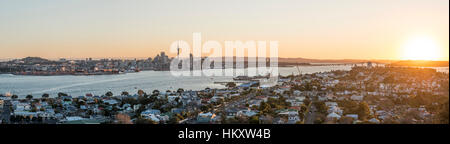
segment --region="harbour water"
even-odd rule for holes
[[[83,76],[74,76],[70,75],[58,76],[26,76],[7,74],[0,74],[0,93],[3,94],[8,93],[17,95],[22,98],[29,94],[30,94],[37,98],[40,97],[44,93],[50,94],[50,97],[55,97],[59,91],[74,96],[82,96],[88,93],[95,95],[102,95],[109,91],[113,92],[114,95],[120,95],[121,91],[126,91],[134,95],[140,88],[149,94],[154,90],[164,91],[169,90],[173,91],[182,88],[185,90],[199,90],[207,88],[224,88],[225,86],[221,84],[215,84],[214,82],[232,81],[233,77],[227,76],[214,77],[198,76],[185,76],[179,77],[173,76],[169,71],[142,71],[137,73],[130,73],[118,75],[105,75]],[[329,65],[327,66],[306,66],[292,67],[279,67],[279,74],[284,76],[292,74],[298,74],[299,69],[303,74],[329,71],[334,70],[350,70],[352,66],[350,65]],[[438,69],[438,71],[448,72],[448,67]]]

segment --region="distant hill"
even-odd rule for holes
[[[405,61],[399,61],[389,64],[392,66],[405,66],[422,67],[449,67],[449,61],[434,61],[416,60],[409,60]]]
[[[389,60],[373,60],[355,59],[317,59],[299,58],[279,58],[278,61],[282,63],[335,63],[346,64],[365,63],[370,61],[376,63],[381,63],[386,64],[392,62]]]
[[[25,63],[32,64],[47,63],[51,61],[48,60],[43,58],[37,57],[25,57],[27,58],[23,58],[19,60],[24,62]]]

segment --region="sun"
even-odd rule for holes
[[[439,48],[435,41],[432,38],[428,37],[414,37],[416,38],[409,39],[405,44],[403,47],[403,54],[402,59],[405,60],[438,60],[439,56]]]

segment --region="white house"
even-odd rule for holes
[[[288,123],[290,124],[294,124],[298,122],[299,120],[300,122],[300,117],[298,116],[298,112],[293,111],[289,111],[288,116]]]
[[[327,119],[337,119],[337,120],[341,118],[341,116],[335,113],[331,113],[327,115]]]
[[[361,95],[362,96],[353,95],[352,97],[351,95],[351,100],[358,101],[362,101],[364,97]]]

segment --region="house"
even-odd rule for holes
[[[156,119],[157,117],[159,121],[156,122],[164,122],[169,121],[169,116],[165,114],[161,114],[163,115],[156,115]]]
[[[258,96],[256,97],[255,98],[255,99],[260,100],[264,101],[262,102],[267,102],[268,98],[267,96]]]
[[[378,119],[374,118],[371,119],[367,121],[371,122],[369,123],[379,124],[380,122]]]
[[[181,97],[178,96],[168,96],[167,99],[168,97],[168,102],[172,102],[176,100],[176,99]]]
[[[342,115],[343,111],[343,109],[342,111],[339,107],[335,106],[330,106],[328,110],[326,111],[329,113],[334,113],[340,115]]]
[[[117,101],[113,99],[108,99],[110,100],[103,100],[104,103],[110,105],[115,105],[119,103]]]
[[[293,101],[295,102],[291,102],[291,106],[294,107],[298,107],[302,105],[304,103],[300,101]]]
[[[333,93],[328,93],[326,96],[328,100],[333,100],[337,98]]]
[[[353,95],[353,97],[352,95],[350,99],[356,101],[362,101],[364,97],[362,96]]]
[[[181,114],[184,110],[185,109],[179,108],[172,108],[171,111],[172,113],[177,114]]]
[[[145,119],[149,119],[155,122],[159,123],[160,121],[160,119],[156,116],[158,115],[146,113],[143,115],[141,112],[141,116]]]
[[[211,121],[216,115],[210,112],[206,113],[199,113],[197,116],[197,123],[211,123]]]
[[[133,105],[133,109],[136,111],[143,105],[140,104],[135,104],[137,105]]]
[[[229,108],[231,109],[227,109],[225,110],[226,116],[226,118],[232,118],[236,117],[239,110],[236,108]]]
[[[307,98],[303,96],[299,96],[294,98],[296,99],[294,100],[301,102],[302,102]]]
[[[279,96],[277,95],[273,96],[268,97],[274,99],[279,99]]]
[[[294,96],[300,96],[302,92],[298,90],[295,90],[293,93]]]
[[[293,112],[298,113],[298,110],[292,109],[281,109],[283,110],[279,110],[275,112],[278,113],[280,115],[289,115],[289,113]]]
[[[329,99],[325,96],[319,96],[318,99],[318,101],[325,101]]]
[[[14,115],[16,116],[31,117],[37,117],[38,114],[35,112],[21,111],[14,111]]]
[[[212,102],[218,102],[222,100],[223,102],[224,98],[225,97],[220,96],[216,96],[218,95],[214,96],[209,100]]]
[[[288,118],[288,124],[294,124],[298,122],[299,120],[300,122],[300,116],[299,118],[298,112],[293,111],[289,111]]]
[[[283,118],[281,117],[277,117],[273,119],[273,124],[285,124],[286,122],[287,121]]]
[[[86,110],[87,109],[86,105],[80,105],[80,109],[82,110]]]
[[[219,115],[216,116],[211,119],[211,123],[220,124],[222,121],[222,117]]]
[[[339,105],[335,102],[325,102],[325,105],[328,107],[334,106],[338,106]]]
[[[259,118],[259,124],[272,124],[273,122],[273,118],[270,116],[261,115]]]
[[[15,103],[13,101],[13,106],[16,112],[17,111],[27,111],[31,110],[31,105],[28,103],[17,103],[19,102]]]
[[[333,112],[327,115],[327,117],[328,120],[334,120],[332,119],[337,120],[338,120],[342,117],[341,116]]]
[[[156,115],[160,115],[161,114],[160,110],[153,109],[150,109],[146,110],[142,112],[141,111],[141,115],[151,115],[149,114]]]
[[[237,112],[237,116],[243,116],[250,117],[256,115],[257,113],[258,112],[254,111],[246,109],[247,110],[241,110]]]
[[[62,121],[73,121],[84,120],[84,118],[77,116],[69,116],[71,117],[67,117]]]
[[[256,100],[250,100],[249,103],[249,107],[253,107],[254,106],[259,107],[261,102],[264,100],[260,100],[258,99]]]
[[[358,120],[358,114],[348,114],[344,116],[347,117],[353,118],[353,120]]]
[[[291,103],[291,104],[296,101],[297,101],[297,100],[293,98],[288,98],[290,99],[286,99],[285,101]]]

